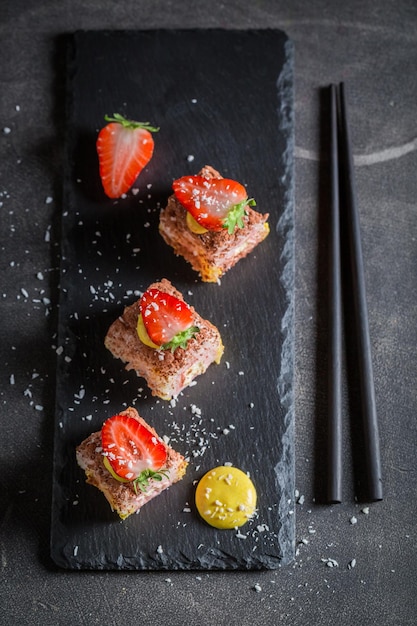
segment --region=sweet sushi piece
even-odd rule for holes
[[[125,308],[124,312],[110,327],[105,338],[105,345],[115,357],[126,363],[126,369],[136,371],[137,375],[145,379],[153,395],[166,399],[174,398],[199,375],[205,372],[211,363],[219,363],[224,350],[220,334],[217,328],[198,314],[193,307],[185,303],[181,293],[165,278],[159,282],[153,283],[136,302]]]
[[[166,208],[161,210],[159,226],[159,231],[166,243],[172,247],[176,255],[182,256],[200,276],[203,282],[217,282],[222,275],[253,250],[269,234],[268,214],[262,214],[254,210],[255,201],[248,198],[245,187],[236,181],[224,178],[210,166],[205,166],[197,176],[185,176],[174,181],[173,186],[174,194],[170,196]]]
[[[173,484],[181,480],[185,474],[187,463],[182,455],[174,450],[161,439],[156,432],[137,412],[133,407],[128,409],[106,420],[101,430],[93,433],[76,448],[76,457],[78,464],[85,472],[88,484],[95,486],[104,494],[112,509],[123,519],[138,511],[148,502]]]

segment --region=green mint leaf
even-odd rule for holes
[[[165,350],[170,348],[173,353],[178,347],[186,348],[189,340],[193,338],[201,330],[196,326],[192,326],[187,329],[176,334],[168,343],[162,344],[161,349]]]
[[[155,471],[149,468],[142,471],[137,478],[132,481],[135,493],[138,494],[138,487],[141,492],[146,492],[148,485],[149,480],[152,479],[158,481],[162,481],[163,477],[168,478],[169,470],[159,470]]]
[[[236,228],[244,228],[244,217],[247,213],[246,208],[248,206],[255,206],[256,204],[255,200],[253,198],[249,199],[246,199],[230,208],[226,217],[223,222],[223,227],[227,229],[229,235],[233,234]]]

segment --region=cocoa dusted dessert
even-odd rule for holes
[[[175,483],[182,479],[186,471],[187,463],[183,456],[163,441],[152,427],[139,415],[135,409],[131,407],[107,419],[104,423],[101,430],[90,435],[76,448],[76,458],[79,466],[85,471],[87,482],[100,490],[108,501],[112,509],[123,519],[140,510],[145,504]]]
[[[255,201],[248,198],[246,188],[236,181],[224,178],[211,166],[207,165],[195,176],[185,176],[174,181],[173,186],[174,194],[170,196],[166,208],[161,210],[159,226],[160,233],[167,244],[172,247],[176,255],[181,256],[198,272],[203,282],[217,282],[223,274],[231,268],[241,259],[248,255],[269,233],[268,214],[261,214],[254,209]]]
[[[181,293],[165,278],[150,285],[139,300],[126,308],[121,316],[112,323],[105,337],[105,345],[115,357],[121,359],[126,365],[126,370],[134,370],[138,376],[143,377],[154,395],[166,400],[174,398],[198,376],[206,371],[210,364],[220,362],[224,349],[219,331],[211,322],[202,318],[193,307],[185,302]]]

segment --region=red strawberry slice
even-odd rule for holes
[[[126,119],[120,114],[115,113],[113,117],[105,116],[105,120],[109,123],[100,130],[96,144],[99,160],[99,169],[104,191],[109,198],[118,198],[130,189],[140,173],[150,160],[153,154],[154,146],[154,141],[151,133],[160,130],[151,126],[146,122],[142,123]]]
[[[198,326],[193,325],[194,317],[193,313],[190,308],[185,302],[170,294],[163,292],[156,288],[150,288],[143,295],[139,303],[140,313],[147,333],[153,343],[163,349],[170,348],[173,352],[178,347],[186,348],[188,342],[199,330]]]
[[[166,461],[167,455],[166,447],[152,432],[136,419],[127,415],[116,415],[106,420],[102,428],[101,434],[103,454],[109,462],[114,472],[120,477],[132,481],[136,479],[146,470],[156,471],[161,469]]]
[[[196,175],[183,177],[173,181],[173,189],[176,198],[198,223],[205,229],[218,232],[227,229],[229,234],[233,233],[236,227],[243,228],[244,224],[243,218],[246,212],[246,207],[256,205],[254,199],[248,199],[245,187],[234,180],[222,178],[209,178]]]

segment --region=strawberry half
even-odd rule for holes
[[[179,347],[186,348],[189,340],[194,337],[197,332],[199,332],[199,328],[193,324],[194,316],[190,308],[185,302],[170,294],[163,292],[156,288],[150,288],[143,295],[140,301],[139,306],[140,312],[146,332],[153,343],[161,349],[170,349],[173,351]]]
[[[181,177],[173,182],[173,189],[176,198],[191,215],[198,224],[207,230],[219,232],[226,228],[229,234],[233,234],[236,227],[243,228],[244,224],[243,218],[246,213],[246,207],[256,205],[254,199],[248,199],[245,187],[234,180],[222,178],[210,178],[197,175]]]
[[[103,425],[101,435],[103,453],[115,474],[119,477],[129,481],[141,480],[145,478],[154,477],[165,464],[167,457],[166,446],[149,429],[136,419],[127,415],[115,415],[107,420]]]
[[[151,133],[160,130],[151,126],[146,122],[136,122],[125,118],[116,112],[113,117],[105,116],[105,120],[109,123],[100,130],[96,144],[99,161],[99,169],[104,191],[109,198],[118,198],[130,189],[140,173],[150,160],[153,154],[154,146],[154,141]]]

